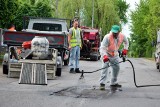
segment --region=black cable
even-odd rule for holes
[[[93,73],[99,71],[103,69],[108,68],[111,66],[124,62],[125,61],[120,61],[120,62],[112,64],[102,68],[96,70],[91,72],[84,72],[83,69],[81,73],[80,71],[81,75],[79,79],[83,79],[84,77],[84,73]]]
[[[125,61],[119,61],[121,62],[115,63],[110,65],[96,70],[91,72],[82,72],[85,73],[92,73],[102,70],[106,68],[108,68],[114,65],[116,65]]]
[[[109,67],[123,62],[127,61],[131,64],[133,71],[133,75],[134,83],[137,88],[144,87],[149,87],[156,86],[160,86],[160,84],[152,85],[137,85],[136,80],[136,76],[134,67],[132,62],[128,59],[127,60],[124,58],[123,57],[123,61],[117,62],[119,63],[112,64],[106,67],[101,68],[91,72],[84,72],[82,69],[81,75],[79,79],[85,78],[84,77],[84,73],[93,73],[101,70]]]
[[[134,83],[137,88],[144,87],[149,87],[156,86],[160,86],[160,84],[154,85],[137,85],[136,81],[135,70],[133,65],[131,61],[127,59],[126,61],[128,61],[131,65],[133,69],[133,73]]]
[[[124,62],[125,61],[121,61],[117,63],[115,63],[110,65],[96,70],[91,72],[84,72],[83,69],[81,73],[80,71],[81,75],[79,79],[85,78],[84,77],[84,73],[93,73],[99,71],[103,69],[108,68],[111,66]]]

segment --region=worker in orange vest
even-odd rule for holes
[[[124,43],[124,48],[122,52],[122,55],[127,55],[129,44],[128,40],[126,36],[120,32],[120,26],[116,25],[113,25],[109,34],[105,35],[101,43],[100,50],[101,57],[102,61],[102,66],[103,68],[109,66],[109,62],[111,64],[115,64],[116,62],[116,65],[112,66],[111,78],[110,83],[110,87],[121,87],[121,85],[117,83],[117,79],[120,68],[118,63],[119,61],[119,56],[118,51],[120,47],[121,44]],[[105,68],[101,73],[100,82],[100,90],[105,90],[105,80],[107,79],[108,69],[109,68]]]
[[[16,31],[15,26],[14,24],[11,24],[8,26],[8,30],[11,31]]]

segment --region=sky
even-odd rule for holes
[[[140,0],[126,0],[127,3],[131,5],[130,6],[128,10],[127,14],[130,14],[130,11],[134,11],[136,7],[136,3],[139,4]],[[130,32],[131,34],[130,28],[131,27],[129,27],[131,23],[126,23],[128,24],[123,25],[122,23],[122,33],[128,37],[130,37]],[[128,21],[130,22],[130,20]]]

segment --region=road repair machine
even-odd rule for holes
[[[99,47],[100,45],[100,30],[98,29],[88,27],[82,26],[81,25],[82,32],[83,38],[82,36],[83,41],[83,45],[82,49],[80,53],[80,56],[83,58],[90,58],[90,60],[96,61],[100,59]]]

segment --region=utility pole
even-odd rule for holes
[[[92,29],[94,25],[94,0],[92,0]]]
[[[56,17],[58,17],[58,0],[56,0]]]

